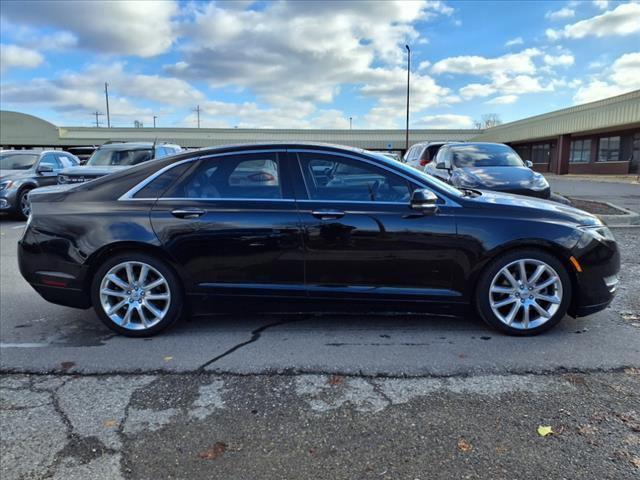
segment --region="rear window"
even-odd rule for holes
[[[152,155],[152,149],[128,150],[121,151],[106,149],[97,149],[88,161],[86,165],[95,166],[129,166],[138,164],[151,159]]]

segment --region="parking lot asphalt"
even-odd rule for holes
[[[565,318],[559,326],[546,334],[532,338],[506,337],[491,329],[475,316],[452,318],[421,315],[380,315],[375,312],[359,315],[229,315],[195,319],[185,322],[159,336],[148,339],[132,339],[114,335],[98,321],[92,310],[76,310],[50,304],[39,297],[19,275],[16,258],[16,245],[25,224],[2,219],[0,223],[0,295],[0,366],[4,372],[125,373],[164,372],[205,372],[247,374],[286,373],[357,374],[372,376],[435,376],[563,371],[586,371],[640,366],[640,331],[633,316],[624,317],[621,313],[635,312],[638,277],[637,230],[615,230],[626,239],[620,245],[625,249],[623,270],[628,283],[621,290],[622,298],[609,310],[584,318]]]
[[[588,200],[612,203],[640,214],[640,185],[631,183],[612,182],[592,180],[587,180],[576,178],[565,178],[555,175],[548,175],[546,179],[550,182],[552,192],[567,196]]]

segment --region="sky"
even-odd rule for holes
[[[353,128],[405,128],[407,45],[411,47],[411,128],[472,128],[484,114],[494,113],[506,122],[640,89],[640,2],[580,1],[483,2],[479,1],[208,1],[2,1],[0,8],[0,108],[38,116],[58,125],[95,126],[95,111],[105,113],[104,82],[109,82],[111,126],[130,127],[136,120],[150,127],[156,115],[158,127],[196,127],[195,106],[201,107],[201,127],[276,128],[348,128],[351,116]],[[102,126],[106,126],[106,116],[98,116]]]

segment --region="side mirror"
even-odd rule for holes
[[[42,165],[39,165],[38,170],[37,168],[37,173],[42,174],[47,173],[51,173],[54,171],[53,166],[46,164]]]
[[[416,189],[411,196],[410,205],[412,209],[421,211],[422,212],[433,212],[436,210],[438,197],[431,191],[426,189]]]
[[[525,160],[524,162],[526,167],[531,168],[533,167],[533,162],[529,160]]]
[[[448,170],[444,162],[439,162],[435,164],[437,169]]]

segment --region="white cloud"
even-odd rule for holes
[[[415,128],[444,129],[469,129],[474,127],[474,123],[471,117],[465,115],[449,114],[425,116],[415,122]]]
[[[595,6],[601,10],[605,10],[607,9],[609,4],[609,0],[593,0],[593,2],[592,2]]]
[[[439,61],[432,66],[432,72],[437,74],[448,73],[468,74],[477,75],[492,75],[508,73],[534,73],[536,69],[533,58],[542,54],[541,51],[535,48],[530,48],[517,53],[510,53],[499,57],[491,58],[479,56],[460,56],[447,58]]]
[[[507,41],[505,44],[506,47],[512,46],[521,45],[525,42],[524,41],[522,38],[523,37],[517,37]]]
[[[570,54],[550,55],[546,54],[548,55],[544,55],[543,59],[545,63],[550,66],[568,66],[573,65],[575,60],[574,56]]]
[[[566,25],[561,29],[556,30],[552,29],[547,29],[545,33],[550,40],[557,40],[563,38],[579,39],[589,36],[601,37],[614,35],[621,36],[629,35],[640,31],[640,3],[628,3],[618,5],[615,9],[607,11],[601,14],[588,19],[577,22],[573,24]]]
[[[0,71],[4,72],[13,68],[34,68],[40,65],[44,60],[43,56],[38,52],[34,50],[10,44],[0,44]]]
[[[487,101],[485,103],[493,105],[502,105],[511,104],[515,103],[518,99],[518,95],[512,94],[508,95],[505,95],[496,97]]]
[[[640,51],[623,55],[614,61],[610,68],[602,72],[601,78],[594,78],[585,85],[579,88],[573,98],[574,102],[578,104],[589,102],[613,96],[632,91],[640,88]]]
[[[9,1],[3,2],[2,15],[9,21],[30,26],[41,26],[61,29],[53,35],[65,35],[69,38],[77,38],[79,46],[100,52],[149,57],[165,52],[170,48],[176,37],[172,21],[178,10],[177,3],[170,0],[151,0],[131,2],[96,0],[89,2],[65,0],[49,1],[36,0],[27,2]]]
[[[552,21],[561,20],[561,19],[570,18],[575,16],[575,12],[572,8],[564,7],[556,11],[547,11],[544,17]]]
[[[492,84],[486,84],[473,83],[467,85],[463,87],[459,90],[459,94],[465,99],[471,99],[477,97],[485,97],[495,93],[496,89]]]

